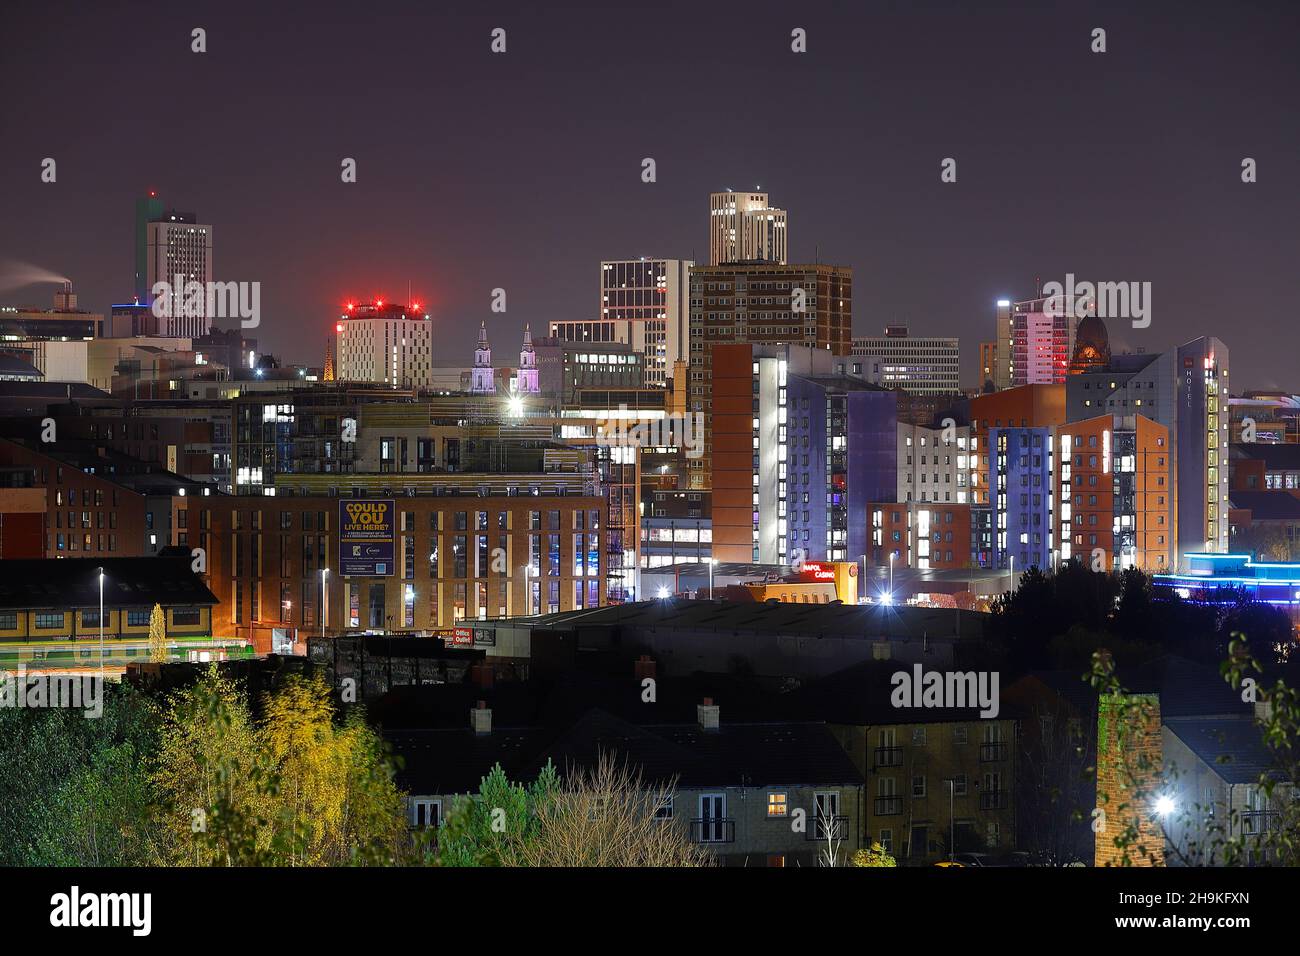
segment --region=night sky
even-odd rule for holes
[[[1152,325],[1143,331],[1111,324],[1112,346],[1156,351],[1209,332],[1231,347],[1233,388],[1300,388],[1295,368],[1300,265],[1300,3],[1117,2],[573,3],[476,3],[387,2],[7,3],[0,18],[0,256],[74,278],[83,308],[99,311],[131,297],[133,202],[149,190],[214,227],[216,279],[262,282],[261,346],[286,360],[320,365],[332,321],[345,298],[404,298],[408,281],[440,327],[436,364],[469,364],[477,323],[486,318],[499,364],[511,363],[525,321],[596,317],[599,260],[649,255],[707,260],[708,192],[761,186],[790,216],[791,262],[819,259],[855,268],[855,332],[906,321],[916,333],[962,336],[964,384],[975,384],[978,342],[992,338],[994,299],[1030,295],[1035,278],[1152,282]],[[11,288],[18,267],[0,264],[0,304],[51,303],[53,285]],[[940,183],[940,160],[957,158],[958,183]],[[1258,160],[1259,183],[1241,183],[1241,158]],[[1108,53],[1090,53],[1092,27],[1106,28]],[[358,183],[340,182],[342,158],[357,158]],[[790,52],[792,28],[808,30],[808,53]],[[40,182],[42,158],[58,160],[58,183]],[[507,29],[507,53],[490,53],[490,30]],[[208,53],[191,53],[190,30],[206,28]],[[507,289],[507,313],[489,311],[492,288]],[[658,182],[641,183],[641,158],[656,159]]]

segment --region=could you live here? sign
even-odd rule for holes
[[[345,499],[340,501],[340,571],[343,576],[389,576],[394,574],[395,540],[395,501],[391,499],[384,500],[364,499]]]

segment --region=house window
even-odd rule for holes
[[[882,828],[879,832],[879,842],[885,853],[892,854],[893,848],[893,832],[892,828]]]
[[[816,792],[814,796],[815,820],[815,831],[814,836],[818,839],[841,838],[845,835],[841,831],[839,816],[839,793],[836,791]]]
[[[674,816],[674,799],[673,795],[667,795],[655,810],[654,818],[657,820],[672,820]]]
[[[17,612],[0,612],[0,630],[13,630],[18,628]]]
[[[771,792],[768,794],[767,817],[783,817],[787,816],[788,810],[788,794],[784,792]]]
[[[913,729],[912,736],[912,744],[915,746],[925,746],[927,742],[927,729],[924,727],[918,727]]]
[[[143,626],[149,626],[151,610],[128,610],[128,626],[134,627]]]
[[[35,627],[39,629],[60,629],[64,627],[65,621],[65,614],[62,612],[40,612],[35,615]]]
[[[199,608],[178,608],[173,610],[172,615],[172,622],[174,626],[196,626],[200,624],[201,620],[201,613]]]
[[[417,829],[441,827],[441,800],[421,799],[413,799],[410,804],[411,826]]]
[[[912,779],[912,796],[915,798],[922,798],[926,796],[926,777],[923,775],[914,775]]]
[[[968,728],[964,726],[956,726],[953,732],[953,743],[959,745],[965,745],[968,741]]]
[[[966,796],[968,792],[968,782],[966,774],[958,774],[953,779],[953,788],[955,796]]]

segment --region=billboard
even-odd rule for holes
[[[339,535],[340,572],[342,576],[390,576],[394,574],[395,540],[395,501],[391,499],[384,500],[366,499],[344,499],[340,501]]]

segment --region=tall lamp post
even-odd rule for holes
[[[894,564],[896,552],[891,550],[889,558],[889,591],[890,603],[893,604],[894,590]]]
[[[328,568],[321,569],[322,592],[321,609],[321,637],[325,639],[328,613],[328,602],[327,579],[329,572]]]
[[[714,596],[714,569],[718,562],[716,558],[710,558],[709,563],[709,599],[712,600]]]
[[[105,576],[104,569],[101,565],[98,570],[99,598],[99,624],[100,646],[100,678],[102,686],[104,679],[104,659],[105,655],[104,632],[104,590]]]
[[[531,566],[529,563],[521,567],[525,586],[523,598],[523,616],[527,616],[531,614],[532,610],[530,590]]]
[[[946,782],[949,784],[950,794],[950,862],[955,861],[955,813],[954,809],[955,797],[955,778],[948,778]]]

